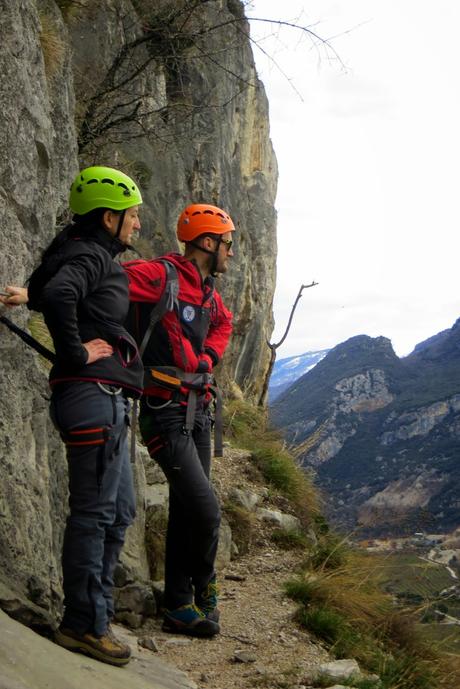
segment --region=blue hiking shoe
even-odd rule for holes
[[[181,634],[198,637],[211,637],[219,633],[220,628],[216,621],[209,619],[195,604],[188,604],[173,610],[165,610],[162,630],[166,632]]]
[[[208,584],[206,588],[200,593],[195,595],[195,601],[197,606],[207,619],[217,623],[219,620],[220,612],[217,606],[218,601],[219,588],[215,576]]]

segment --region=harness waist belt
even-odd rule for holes
[[[144,387],[148,387],[153,383],[174,391],[179,390],[181,387],[202,392],[206,392],[207,386],[215,384],[214,377],[209,373],[194,373],[186,372],[176,367],[168,366],[158,366],[156,367],[145,367],[144,380]]]
[[[182,387],[188,389],[185,428],[187,432],[193,431],[197,402],[198,393],[202,394],[209,392],[213,395],[215,402],[214,443],[214,456],[223,457],[223,433],[222,410],[222,394],[215,382],[213,375],[209,373],[196,373],[186,372],[176,367],[158,366],[156,367],[145,367],[144,380],[144,388],[148,388],[152,383],[172,391],[180,391]]]

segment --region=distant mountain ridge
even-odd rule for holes
[[[276,361],[271,375],[269,387],[269,401],[271,403],[285,390],[298,379],[314,367],[317,363],[323,359],[330,350],[325,349],[323,350],[307,352],[303,354],[282,359]]]
[[[294,383],[277,398],[271,411],[273,421],[296,447],[301,462],[316,472],[318,482],[330,496],[330,513],[337,520],[351,529],[359,525],[368,533],[394,533],[416,529],[447,530],[460,525],[460,368],[460,318],[452,327],[419,344],[409,356],[398,359],[387,337],[373,338],[363,335],[352,338],[334,348],[311,370]]]

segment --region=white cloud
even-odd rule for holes
[[[317,280],[320,286],[304,291],[289,338],[279,354],[284,357],[308,350],[328,348],[356,334],[385,335],[392,340],[398,354],[407,354],[418,341],[450,326],[460,314],[458,295],[459,214],[457,162],[460,158],[460,83],[457,75],[460,49],[456,34],[460,19],[460,4],[440,0],[435,9],[429,0],[348,0],[347,4],[322,0],[279,2],[256,0],[254,14],[289,19],[299,16],[311,23],[321,20],[314,28],[322,36],[338,35],[333,43],[347,70],[321,52],[321,62],[309,43],[283,29],[273,44],[263,42],[303,96],[303,102],[275,67],[256,59],[269,95],[272,137],[279,162],[278,225],[278,279],[274,310],[277,326],[273,341],[282,333],[299,286]],[[252,27],[252,33],[262,30],[259,24]]]

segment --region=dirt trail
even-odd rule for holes
[[[225,689],[249,689],[255,687],[266,689],[298,689],[309,685],[309,679],[318,664],[327,660],[327,654],[320,646],[313,644],[307,632],[303,631],[292,619],[297,606],[283,595],[282,584],[294,575],[302,560],[302,553],[282,550],[272,544],[270,537],[271,526],[259,523],[249,554],[233,560],[223,573],[219,571],[221,623],[221,634],[213,639],[205,640],[166,634],[161,631],[161,619],[153,620],[149,629],[143,628],[143,633],[150,633],[157,643],[159,656],[186,672],[200,688]],[[214,481],[222,500],[226,498],[227,491],[233,486],[256,492],[261,490],[262,486],[254,481],[254,472],[247,454],[230,450],[224,459],[214,461]],[[271,507],[268,500],[263,507]]]

